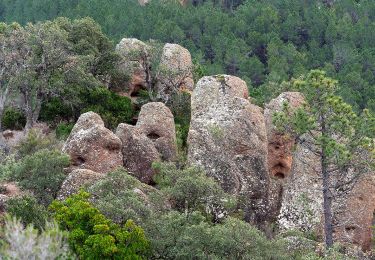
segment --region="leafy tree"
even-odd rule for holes
[[[123,227],[113,223],[90,204],[88,200],[90,196],[88,193],[82,192],[72,196],[63,202],[55,201],[50,205],[50,209],[62,229],[69,231],[68,238],[69,243],[74,252],[82,259],[143,259],[147,256],[149,248],[149,243],[145,237],[143,229],[136,225],[132,220],[128,220]]]
[[[307,76],[291,81],[292,87],[300,91],[304,94],[306,101],[306,105],[293,112],[289,111],[288,103],[285,104],[282,112],[279,112],[274,115],[274,122],[282,132],[292,135],[299,143],[307,145],[307,149],[318,155],[320,159],[323,200],[324,228],[326,246],[329,248],[333,246],[333,221],[332,202],[334,197],[342,195],[342,193],[350,188],[352,183],[363,174],[371,172],[371,168],[375,166],[374,145],[373,141],[375,130],[375,119],[366,109],[359,117],[354,113],[352,107],[346,103],[339,97],[335,95],[337,87],[337,82],[330,78],[326,77],[324,71],[312,70]],[[350,173],[352,169],[354,174]]]

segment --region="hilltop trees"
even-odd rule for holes
[[[324,72],[317,70],[313,70],[306,77],[302,77],[291,82],[291,87],[302,92],[307,100],[304,107],[298,109],[293,113],[289,111],[289,106],[285,102],[283,111],[274,114],[274,124],[283,132],[294,137],[296,141],[320,157],[322,185],[325,240],[327,247],[331,247],[333,243],[333,220],[332,203],[335,197],[339,196],[352,187],[356,180],[363,174],[370,172],[371,167],[375,167],[374,148],[375,118],[366,110],[358,117],[351,107],[335,94],[338,82],[325,76]]]

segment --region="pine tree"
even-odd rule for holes
[[[352,107],[335,94],[338,88],[337,81],[325,76],[325,72],[318,70],[313,70],[307,76],[291,81],[291,88],[301,91],[304,95],[306,103],[300,108],[292,112],[286,102],[282,111],[274,114],[274,124],[283,132],[292,135],[298,144],[310,139],[312,143],[307,146],[309,150],[318,155],[320,159],[323,200],[323,206],[325,241],[327,248],[333,246],[333,217],[332,202],[338,196],[342,195],[339,191],[350,189],[358,178],[374,167],[374,147],[375,119],[367,109],[359,116],[353,111]]]

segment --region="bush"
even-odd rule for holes
[[[60,187],[66,176],[63,171],[65,167],[69,166],[70,162],[69,156],[55,150],[50,150],[44,149],[34,153],[34,154],[26,156],[15,164],[12,175],[10,176],[11,180],[17,181],[22,188],[32,191],[39,203],[41,203],[46,206],[55,198]]]
[[[153,207],[150,205],[150,201],[146,201],[146,199],[134,191],[134,189],[140,190],[142,184],[136,179],[128,174],[123,170],[118,170],[111,173],[88,188],[88,192],[92,195],[92,202],[104,215],[112,220],[116,223],[123,224],[130,218],[139,224],[143,224],[151,215]]]
[[[12,216],[20,219],[23,225],[27,226],[31,224],[35,227],[40,231],[45,227],[46,222],[48,214],[46,208],[39,204],[33,196],[29,195],[24,195],[20,197],[10,198],[6,203],[6,212]]]
[[[55,98],[51,98],[48,102],[43,103],[42,106],[39,118],[42,121],[51,123],[62,120],[66,120],[68,121],[74,117],[74,114],[71,108],[63,102],[61,98],[53,97]]]
[[[81,113],[92,111],[98,113],[102,118],[105,123],[106,127],[113,129],[117,127],[119,123],[130,123],[134,115],[134,110],[130,98],[121,96],[117,94],[112,92],[105,88],[99,87],[88,91],[84,93],[82,98],[86,104]]]
[[[81,192],[69,198],[63,202],[55,201],[51,204],[50,209],[53,213],[55,218],[62,228],[69,231],[69,243],[74,252],[82,259],[141,259],[147,256],[149,248],[149,243],[144,235],[144,231],[131,220],[128,220],[122,228],[108,219],[89,203],[90,193]]]
[[[212,217],[216,221],[224,217],[225,214],[235,206],[235,201],[233,197],[225,193],[217,182],[213,178],[207,177],[205,173],[197,168],[192,167],[181,170],[177,169],[175,165],[171,163],[154,163],[153,166],[158,173],[154,179],[158,187],[169,196],[170,200],[173,201],[173,207],[178,210],[184,212],[188,212],[199,211]]]
[[[5,110],[3,116],[1,120],[2,126],[4,129],[21,130],[23,129],[26,123],[26,119],[22,112],[20,110],[9,107],[6,109]]]
[[[187,215],[183,213],[175,212],[171,212],[167,214],[154,219],[148,224],[147,234],[150,240],[153,251],[154,259],[255,259],[263,260],[270,259],[290,259],[287,254],[282,240],[269,240],[259,231],[256,228],[245,222],[234,218],[229,218],[222,224],[213,225],[205,221],[205,218],[198,212],[193,212]]]
[[[20,221],[15,218],[8,218],[5,223],[3,234],[3,244],[0,250],[0,256],[2,256],[6,259],[76,259],[69,250],[66,239],[66,235],[64,232],[60,231],[57,225],[53,223],[47,223],[45,231],[39,233],[38,230],[34,229],[32,225],[28,225],[25,229]]]
[[[43,149],[47,149],[52,150],[58,148],[58,143],[56,139],[51,135],[47,136],[43,134],[36,130],[32,129],[28,133],[25,139],[21,141],[17,147],[17,153],[18,157],[22,158],[28,155],[31,155],[38,151]]]
[[[68,138],[74,126],[74,124],[70,123],[59,123],[56,128],[55,130],[56,134],[56,137],[59,139],[64,140]]]

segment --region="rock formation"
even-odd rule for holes
[[[262,109],[250,103],[247,98],[248,94],[246,83],[242,80],[236,77],[224,75],[203,77],[197,84],[192,96],[192,116],[188,139],[188,160],[190,164],[198,166],[205,170],[208,175],[216,179],[221,185],[225,191],[238,196],[242,203],[241,207],[245,212],[246,220],[258,224],[265,220],[267,204],[267,195],[269,179],[267,171],[267,139],[264,118]]]
[[[167,102],[170,100],[170,96],[176,91],[186,90],[188,91],[192,91],[194,87],[194,82],[192,72],[193,66],[190,53],[188,50],[177,44],[170,44],[168,43],[164,46],[160,60],[159,69],[157,79],[156,91],[159,97],[163,102]]]
[[[356,244],[366,251],[371,249],[374,220],[375,206],[375,176],[374,172],[369,174],[365,174],[355,185],[348,195],[344,197],[336,203],[337,207],[335,208],[334,221],[335,226],[334,231],[334,236],[336,240],[345,243]]]
[[[121,140],[111,131],[104,127],[104,123],[98,114],[92,112],[88,112],[81,115],[71,132],[69,137],[63,147],[63,152],[70,154],[72,169],[87,169],[101,173],[107,173],[116,169],[117,168],[122,166],[122,155],[121,151],[122,145]]]
[[[74,169],[68,176],[63,183],[57,195],[57,199],[62,200],[66,199],[68,197],[73,194],[78,192],[81,187],[87,184],[90,184],[98,180],[104,176],[103,174],[97,173],[90,170],[84,169]]]
[[[277,218],[281,205],[281,199],[284,185],[291,173],[291,170],[293,158],[292,154],[293,152],[294,140],[287,136],[278,132],[272,121],[273,114],[282,110],[284,102],[287,102],[292,110],[301,106],[304,102],[304,98],[300,92],[286,92],[281,94],[276,98],[271,100],[265,107],[264,115],[266,124],[268,145],[268,171],[270,176],[269,209],[273,219]]]
[[[126,125],[128,124],[120,124],[116,130],[116,134],[122,141],[123,166],[133,175],[141,181],[145,183],[152,183],[152,178],[155,173],[151,166],[154,161],[164,160],[171,161],[175,159],[177,154],[176,138],[174,122],[173,116],[171,112],[163,103],[157,102],[152,102],[142,106],[136,126]]]
[[[120,42],[116,47],[116,52],[120,55],[121,59],[118,65],[119,71],[130,77],[130,81],[127,87],[128,91],[127,96],[136,96],[140,89],[146,89],[148,84],[149,76],[148,72],[149,70],[149,62],[148,60],[149,56],[147,51],[148,47],[145,43],[137,39],[133,38],[123,38]]]
[[[290,175],[285,181],[283,185],[283,193],[281,201],[281,207],[278,219],[279,225],[282,230],[295,229],[303,231],[318,231],[322,216],[322,184],[320,174],[321,170],[319,157],[307,148],[306,145],[311,146],[310,142],[308,138],[302,137],[304,144],[296,144],[295,150],[293,154],[293,160]]]

